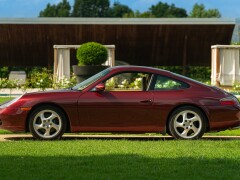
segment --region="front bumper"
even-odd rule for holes
[[[0,109],[0,129],[3,129],[15,132],[24,132],[26,131],[26,127],[25,127],[28,111],[21,110],[20,108],[13,108],[7,107],[5,108]]]

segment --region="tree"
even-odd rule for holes
[[[41,10],[39,16],[42,17],[69,17],[70,15],[71,6],[70,5],[68,1],[66,0],[62,0],[62,2],[59,2],[56,6],[55,4],[51,5],[49,2],[46,7],[42,12]]]
[[[221,15],[218,9],[210,9],[206,10],[204,5],[202,4],[198,4],[196,3],[193,7],[192,11],[190,13],[190,17],[197,18],[220,18],[221,16]]]
[[[135,10],[137,11],[127,14],[126,14],[122,17],[133,18],[155,18],[155,16],[150,13],[152,12],[147,11],[142,13],[138,10]]]
[[[117,0],[117,2],[114,2],[113,7],[110,8],[110,14],[108,14],[112,17],[125,17],[131,14],[133,14],[132,8],[131,10],[127,5],[120,4]]]
[[[110,4],[109,0],[75,0],[73,8],[72,16],[75,17],[107,17],[109,13],[109,8]]]
[[[39,16],[42,17],[56,17],[56,5],[51,5],[49,2],[46,7],[42,12],[41,10]]]
[[[156,17],[187,17],[187,13],[185,9],[176,7],[175,6],[174,4],[169,5],[166,3],[159,2],[159,3],[155,4],[157,5],[152,5],[149,9],[151,14]]]
[[[71,6],[70,5],[68,1],[66,0],[64,0],[58,4],[57,7],[57,13],[58,17],[69,17],[70,15]]]
[[[141,18],[156,18],[151,12],[147,11],[142,13],[138,16]],[[136,15],[136,17],[137,17],[137,16]]]

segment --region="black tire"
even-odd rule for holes
[[[30,131],[34,138],[41,140],[51,140],[60,139],[66,130],[66,118],[63,112],[58,108],[54,106],[49,105],[45,105],[35,109],[30,115],[29,118],[29,127]]]
[[[169,124],[168,124],[171,135],[176,139],[198,139],[202,137],[206,130],[206,122],[207,122],[206,118],[202,112],[198,108],[190,106],[185,106],[177,109],[171,114]]]
[[[167,135],[172,136],[172,135],[169,129],[169,125],[168,127],[167,125],[166,130]]]

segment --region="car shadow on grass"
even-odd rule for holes
[[[10,179],[86,179],[152,179],[219,179],[238,179],[240,175],[239,168],[240,160],[235,160],[228,158],[213,158],[213,159],[206,157],[188,157],[186,154],[181,157],[171,157],[171,158],[159,156],[154,158],[132,153],[133,154],[120,154],[98,155],[77,155],[71,156],[67,155],[41,156],[41,157],[25,155],[20,156],[0,155],[1,180]]]

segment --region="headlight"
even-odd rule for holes
[[[5,108],[9,106],[19,100],[23,95],[20,96],[15,98],[10,101],[7,102],[0,105],[0,108]]]

